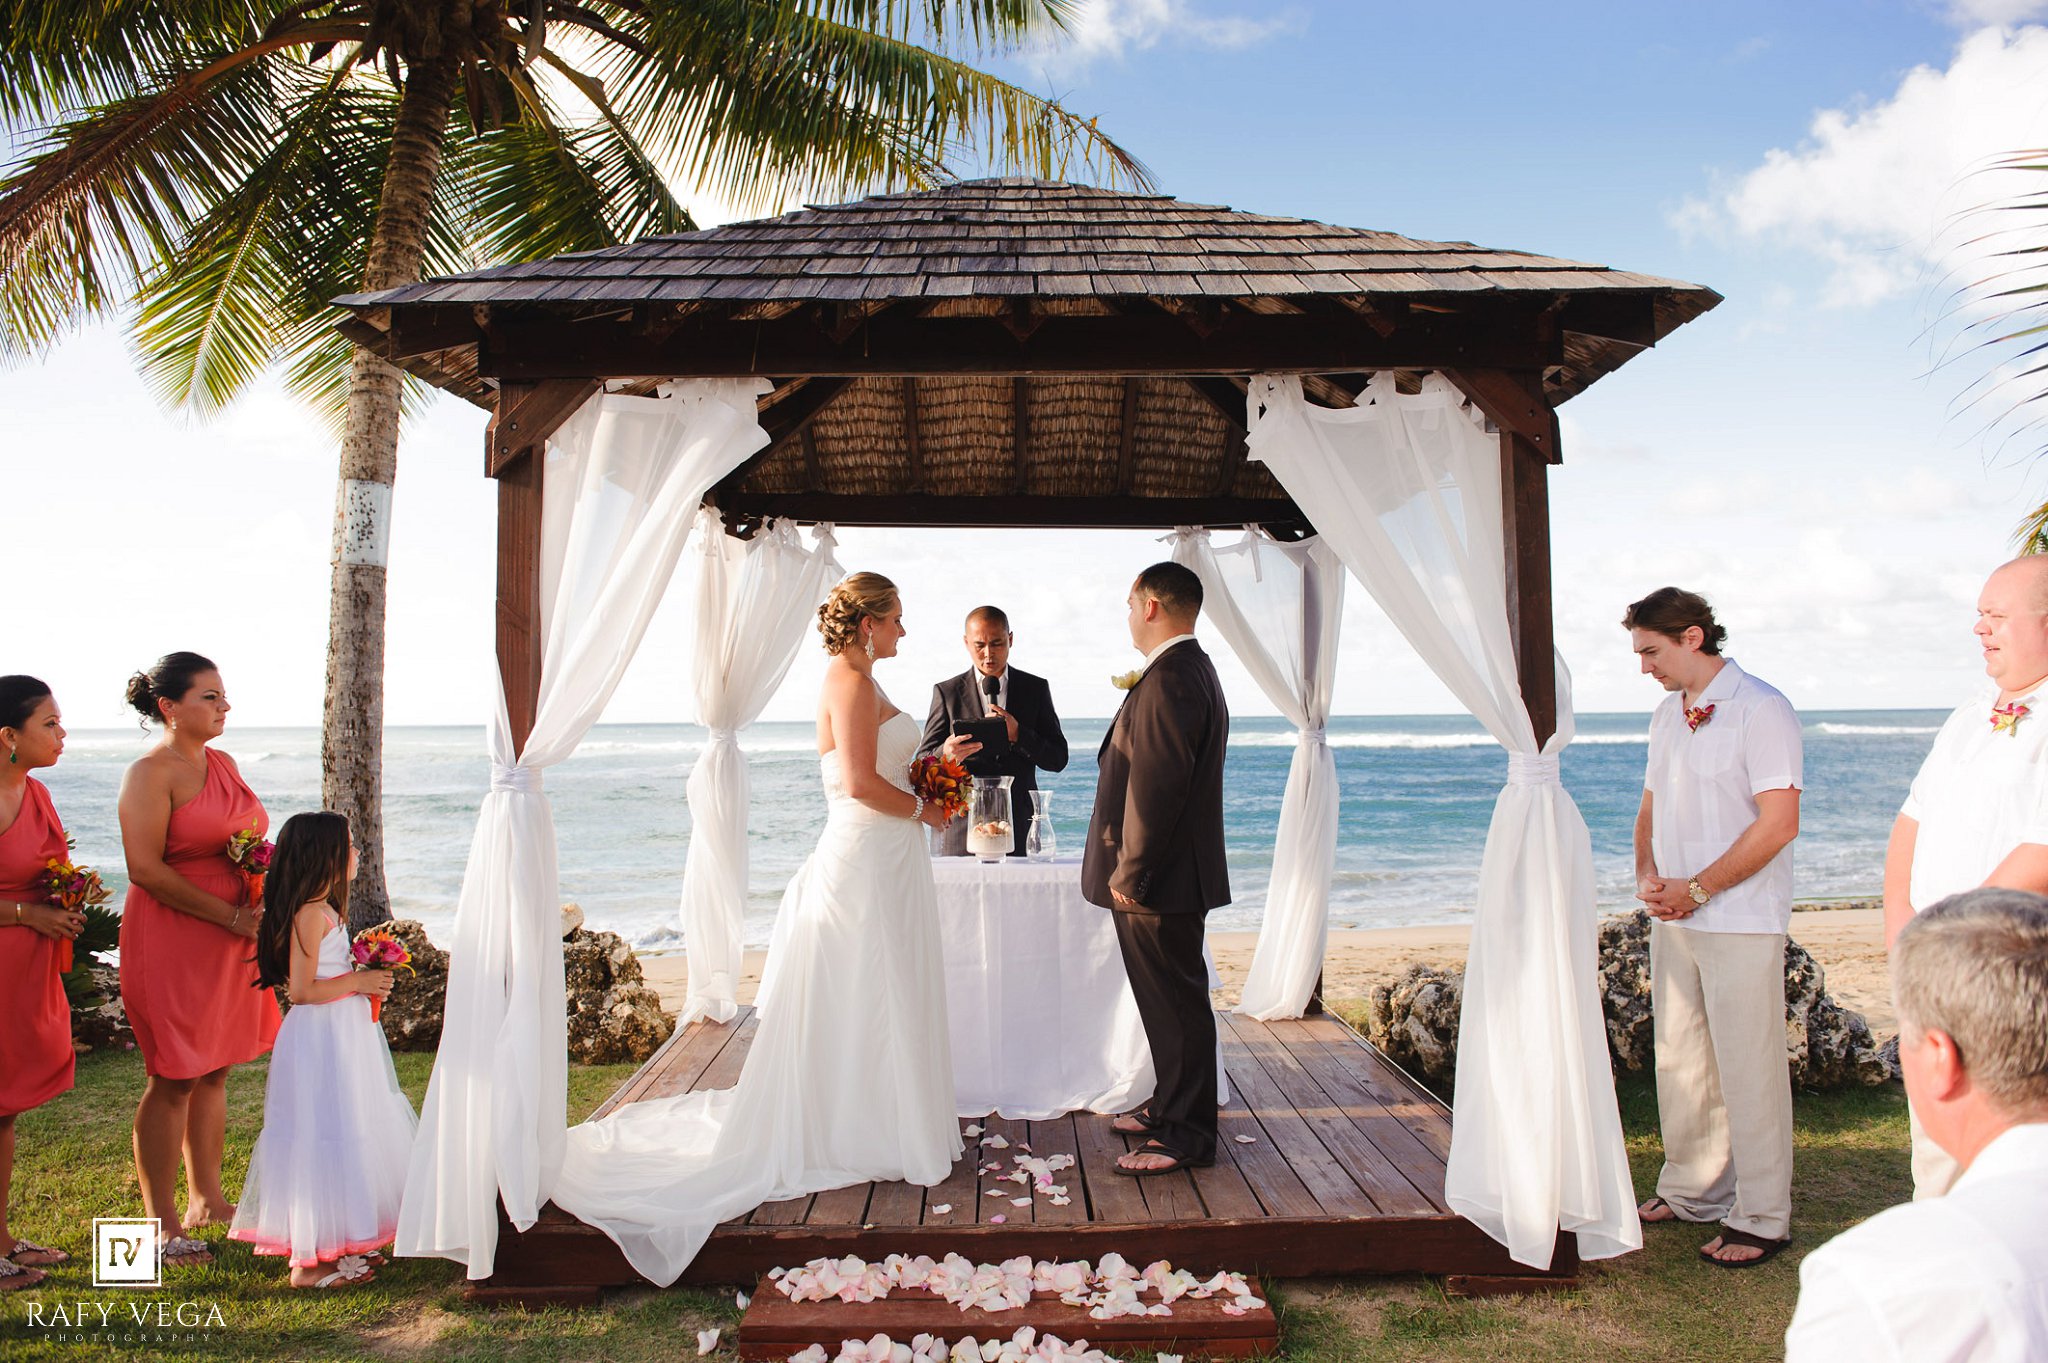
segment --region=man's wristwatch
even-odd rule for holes
[[[1698,879],[1695,877],[1688,880],[1686,887],[1688,894],[1696,906],[1704,906],[1712,896],[1701,885]]]

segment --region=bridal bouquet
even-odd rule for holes
[[[409,950],[401,939],[386,929],[371,926],[358,933],[349,947],[355,969],[402,969],[414,974]],[[370,1001],[372,1022],[381,1022],[381,998],[372,997]]]
[[[253,823],[228,839],[225,850],[229,860],[242,875],[247,891],[248,904],[252,907],[261,903],[265,878],[274,852],[274,844],[263,838]]]
[[[911,790],[924,798],[926,804],[939,808],[949,820],[968,811],[973,781],[962,764],[934,753],[917,759],[910,765]]]
[[[77,864],[67,855],[64,859],[50,858],[46,864],[48,885],[52,903],[65,910],[82,910],[109,902],[111,895],[97,871]],[[73,942],[66,940],[59,943],[59,974],[68,974],[74,962]]]

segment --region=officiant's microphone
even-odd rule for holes
[[[992,707],[996,705],[998,696],[1000,692],[1000,678],[993,676],[984,675],[981,680],[981,687]]]

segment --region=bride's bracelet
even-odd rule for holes
[[[926,804],[925,796],[913,792],[915,804],[910,819],[915,822],[921,820],[922,811]]]

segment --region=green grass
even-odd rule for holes
[[[91,1217],[141,1214],[129,1152],[129,1126],[143,1076],[138,1055],[125,1053],[85,1057],[75,1091],[20,1119],[13,1222],[18,1232],[71,1249],[75,1257],[38,1290],[0,1295],[0,1357],[7,1360],[192,1359],[672,1360],[694,1356],[695,1330],[737,1323],[730,1293],[640,1291],[609,1294],[600,1309],[532,1312],[479,1310],[463,1302],[461,1267],[441,1260],[394,1260],[368,1289],[323,1293],[291,1292],[276,1260],[258,1260],[242,1245],[215,1239],[215,1265],[175,1273],[162,1291],[128,1293],[92,1289],[88,1264]],[[1425,1278],[1300,1280],[1271,1286],[1282,1324],[1283,1357],[1307,1363],[1462,1359],[1496,1363],[1625,1356],[1633,1360],[1762,1360],[1782,1357],[1782,1335],[1797,1296],[1797,1256],[1910,1192],[1904,1100],[1894,1088],[1798,1098],[1794,1249],[1763,1267],[1732,1273],[1698,1262],[1695,1250],[1712,1232],[1696,1225],[1647,1227],[1645,1251],[1589,1268],[1578,1291],[1534,1297],[1458,1301]],[[264,1064],[241,1069],[230,1082],[227,1188],[239,1187],[260,1122]],[[1653,1092],[1645,1081],[1622,1086],[1622,1113],[1639,1193],[1648,1196],[1660,1158]],[[127,1320],[129,1306],[218,1305],[226,1327],[207,1332],[140,1330]],[[116,1328],[54,1331],[28,1326],[31,1299],[48,1313],[57,1302],[112,1302]],[[632,1071],[623,1066],[570,1069],[570,1119],[590,1111]],[[401,1054],[398,1075],[416,1106],[425,1091],[431,1058]]]

